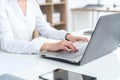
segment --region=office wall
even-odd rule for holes
[[[114,4],[119,5],[120,8],[120,0],[100,0],[100,3],[110,6],[112,6]]]

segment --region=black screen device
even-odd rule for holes
[[[56,69],[52,71],[45,74],[39,76],[40,79],[45,80],[97,80],[97,78],[95,77],[82,74],[77,73],[70,71],[62,69]]]

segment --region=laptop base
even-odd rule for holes
[[[57,61],[64,62],[69,64],[80,65],[80,62],[82,61],[76,62],[72,62],[64,59],[56,58],[51,57],[53,58],[49,57],[47,57],[43,55],[43,56],[40,57],[44,58],[52,60],[56,61],[55,60]]]

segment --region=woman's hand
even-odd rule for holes
[[[58,51],[63,50],[69,52],[77,52],[78,51],[76,47],[74,46],[72,42],[64,40],[56,43],[46,43],[41,47],[41,51]]]
[[[77,37],[70,34],[67,34],[66,36],[66,40],[68,40],[72,42],[81,41],[88,42],[89,40],[85,37]]]

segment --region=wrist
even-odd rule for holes
[[[65,35],[65,40],[69,41],[69,36],[72,34],[68,33]]]
[[[49,49],[49,43],[44,43],[40,50],[41,51],[48,51]]]

